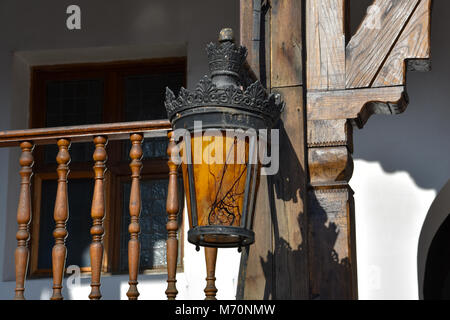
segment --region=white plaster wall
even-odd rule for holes
[[[31,65],[148,58],[179,55],[186,55],[188,60],[188,87],[192,88],[207,70],[207,61],[204,48],[208,42],[215,41],[221,28],[232,27],[239,36],[239,1],[201,0],[190,1],[178,0],[135,0],[131,1],[117,0],[113,1],[101,0],[94,1],[80,0],[75,3],[81,7],[82,19],[82,30],[69,31],[66,27],[66,9],[73,1],[59,0],[41,0],[37,3],[24,0],[6,0],[0,2],[0,130],[27,128],[28,121],[28,69]],[[15,233],[17,229],[15,218],[18,196],[18,161],[19,153],[17,148],[0,149],[0,181],[8,182],[0,184],[0,293],[0,300],[13,298],[14,286],[14,263]],[[186,241],[184,251],[184,271],[176,275],[180,299],[203,299],[206,274],[203,251],[197,253],[194,247]],[[239,255],[236,250],[225,249],[219,251],[217,273],[221,275],[217,280],[218,299],[235,299],[237,273],[239,266]],[[166,273],[139,276],[141,299],[165,299]],[[126,299],[128,276],[105,276],[102,280],[102,292],[105,299]],[[49,299],[52,279],[34,279],[26,282],[26,297],[30,299]],[[87,299],[89,291],[89,278],[82,278],[80,287],[63,291],[68,299]]]
[[[396,116],[373,116],[363,130],[354,130],[354,150],[355,168],[353,177],[350,183],[355,192],[357,253],[359,292],[361,299],[417,299],[422,297],[421,291],[426,257],[431,240],[448,212],[430,215],[429,210],[434,199],[450,178],[450,110],[448,104],[450,100],[449,80],[450,70],[450,45],[448,34],[450,23],[446,13],[450,10],[450,1],[433,1],[431,42],[432,54],[432,71],[425,73],[407,73],[407,86],[410,103],[404,114]],[[351,24],[354,30],[372,0],[351,0],[352,19]]]
[[[355,163],[355,173],[351,183],[352,188],[357,191],[355,197],[357,260],[358,267],[359,299],[418,299],[417,262],[417,251],[421,229],[429,208],[436,195],[436,190],[419,188],[408,172],[402,171],[391,173],[385,173],[378,162],[369,162],[358,159]]]

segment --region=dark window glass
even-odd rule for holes
[[[143,179],[140,185],[141,189],[142,205],[140,217],[140,222],[141,232],[139,236],[141,245],[140,258],[140,269],[143,270],[166,266],[166,248],[167,232],[166,228],[167,220],[166,204],[168,185],[168,179]],[[128,205],[131,187],[131,182],[125,182],[122,184],[123,190],[123,204],[121,235],[120,262],[120,271],[128,271],[128,245],[129,237],[128,228],[130,220]],[[179,181],[180,208],[182,208],[182,180]],[[178,214],[179,225],[181,225],[182,214]]]
[[[140,258],[140,269],[151,269],[157,267],[166,265],[166,246],[167,232],[166,228],[167,218],[165,207],[167,197],[168,179],[161,180],[142,180],[140,185],[141,189],[142,203],[140,218],[140,222],[141,232],[139,236],[141,245]],[[129,201],[131,186],[131,182],[125,182],[123,185],[123,200],[124,202],[122,218],[121,246],[120,255],[120,268],[122,272],[128,270],[128,242],[129,238],[128,227],[130,220],[128,205]]]
[[[46,84],[46,127],[69,126],[92,124],[102,123],[104,92],[104,85],[103,80],[90,80],[50,81]],[[71,162],[91,161],[94,148],[92,143],[78,143],[71,146]],[[45,147],[45,163],[56,163],[56,157],[58,150],[57,145],[50,145]]]
[[[160,74],[156,74],[125,77],[125,120],[128,121],[148,120],[167,119],[167,114],[164,106],[165,88],[168,87],[177,92],[178,92],[184,82],[184,73],[164,73]]]
[[[93,193],[94,179],[70,179],[68,184],[69,206],[69,218],[67,224],[68,236],[66,240],[67,252],[66,266],[73,265],[77,265],[81,267],[90,267],[89,246],[91,242],[90,229],[92,222],[90,214],[90,206]],[[56,196],[57,180],[42,180],[42,191],[40,221],[39,246],[38,255],[38,269],[51,269],[51,254],[54,243],[53,233],[55,226],[53,215]]]
[[[46,85],[44,94],[34,93],[41,105],[45,103],[45,116],[32,118],[45,119],[45,123],[40,122],[35,125],[49,127],[87,125],[103,123],[105,118],[119,122],[167,119],[167,114],[164,106],[165,88],[170,87],[177,95],[185,80],[184,65],[169,70],[164,65],[151,68],[146,66],[137,76],[135,66],[125,67],[121,66],[96,70],[91,79],[87,79],[88,73],[84,74],[83,67],[58,71],[45,72],[36,79]],[[167,215],[165,208],[168,180],[163,175],[161,179],[141,179],[142,210],[141,217],[141,269],[149,269],[165,266],[166,246],[167,233],[166,229]],[[112,219],[111,230],[106,230],[105,237],[120,237],[120,248],[116,245],[119,241],[109,241],[115,256],[119,254],[119,258],[109,261],[108,267],[114,272],[126,271],[128,267],[127,254],[129,235],[128,231],[129,219],[128,205],[130,190],[130,182],[120,184],[122,177],[129,175],[128,167],[131,144],[129,140],[111,141],[107,147],[108,157],[107,166],[113,185],[119,184],[121,190],[116,193],[116,188],[107,191],[105,195],[112,204],[117,196],[124,201],[124,208],[112,208],[110,214],[117,214]],[[92,225],[92,220],[90,214],[94,179],[74,179],[69,176],[68,190],[70,215],[67,224],[69,235],[66,241],[68,252],[66,265],[90,266],[89,248],[92,238],[89,231]],[[40,228],[39,232],[38,269],[51,269],[51,252],[54,244],[53,231],[55,226],[53,215],[57,184],[57,179],[42,181]],[[167,157],[166,153],[168,141],[166,136],[160,137],[146,138],[143,145],[143,158],[156,168],[158,174],[165,172],[167,168],[163,162]],[[70,149],[71,163],[79,162],[70,168],[72,172],[91,172],[93,163],[92,156],[96,146],[91,142],[85,143],[72,143]],[[56,157],[59,149],[55,144],[39,147],[39,155],[43,154],[43,164],[37,168],[36,174],[56,170]],[[180,208],[183,203],[183,195],[182,184],[180,180]],[[148,168],[145,174],[151,174]]]
[[[178,93],[184,82],[184,73],[168,73],[134,76],[125,77],[125,121],[153,120],[166,119],[167,115],[164,105],[165,92],[165,88],[168,87]],[[168,142],[167,138],[146,138],[143,144],[143,159],[156,158],[165,158]],[[124,154],[123,159],[128,159],[128,154],[132,143],[126,142],[123,150]]]

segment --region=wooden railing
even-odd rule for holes
[[[90,231],[93,240],[90,246],[91,270],[91,291],[89,298],[93,300],[101,298],[100,286],[101,270],[104,249],[103,244],[105,209],[104,178],[107,156],[106,145],[109,140],[131,140],[131,148],[130,152],[131,186],[129,208],[130,216],[128,252],[129,274],[129,288],[127,295],[130,300],[136,300],[139,295],[137,283],[140,249],[139,235],[140,231],[139,219],[141,208],[140,179],[143,152],[142,147],[144,137],[167,134],[170,140],[168,150],[169,180],[167,202],[168,224],[167,254],[168,286],[166,292],[168,299],[175,299],[177,294],[175,277],[178,251],[177,233],[178,229],[177,216],[179,209],[177,180],[178,166],[170,161],[170,156],[176,146],[172,136],[170,121],[144,121],[120,123],[7,131],[0,132],[0,147],[13,147],[20,146],[22,152],[19,160],[21,167],[20,173],[21,183],[17,215],[18,229],[16,236],[17,242],[15,257],[16,286],[14,299],[23,301],[29,257],[29,243],[30,236],[29,227],[31,220],[31,197],[30,188],[34,162],[33,150],[36,145],[56,144],[59,150],[56,158],[58,179],[54,212],[55,228],[53,234],[55,241],[52,251],[53,292],[51,300],[62,300],[62,283],[67,253],[65,242],[68,235],[66,225],[68,218],[68,197],[67,188],[70,158],[70,144],[75,143],[92,141],[96,147],[93,155],[95,180],[91,211],[92,225]]]

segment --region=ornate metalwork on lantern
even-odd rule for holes
[[[178,97],[167,87],[165,105],[175,134],[183,138],[180,144],[184,186],[187,200],[190,228],[188,235],[188,240],[198,246],[219,247],[240,247],[249,245],[254,242],[254,234],[252,230],[253,212],[261,166],[258,157],[258,149],[261,153],[261,140],[265,137],[260,134],[261,130],[270,130],[278,120],[284,106],[280,95],[268,93],[258,80],[244,88],[243,67],[247,54],[247,49],[234,43],[232,30],[228,28],[220,31],[219,44],[209,43],[206,48],[209,61],[210,77],[206,76],[198,83],[195,90],[191,91],[181,88]]]

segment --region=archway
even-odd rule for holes
[[[418,267],[419,295],[421,299],[450,299],[450,180],[439,193],[429,210],[421,231],[418,250]]]

